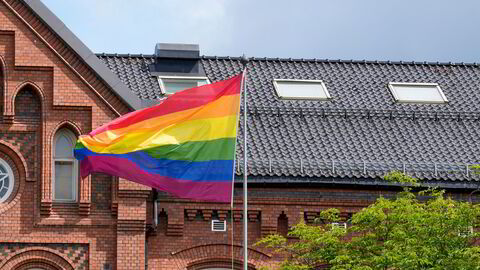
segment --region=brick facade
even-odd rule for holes
[[[0,269],[27,269],[38,267],[46,270],[69,269],[203,269],[211,267],[230,267],[233,255],[235,269],[241,269],[242,255],[242,207],[241,190],[236,190],[234,209],[227,204],[193,202],[171,197],[162,193],[158,194],[158,226],[154,223],[153,212],[155,195],[150,188],[102,174],[95,174],[79,181],[77,203],[61,203],[53,201],[52,186],[52,147],[54,134],[61,128],[67,128],[77,135],[84,134],[130,110],[85,64],[19,0],[0,0],[0,158],[6,161],[13,170],[15,182],[12,193],[6,201],[0,204]],[[253,245],[260,237],[277,232],[285,235],[289,228],[301,220],[312,222],[321,210],[338,206],[344,218],[366,206],[380,195],[389,196],[393,191],[378,190],[316,187],[269,188],[261,186],[253,186],[249,192],[249,266],[253,270],[264,266],[273,268],[282,258],[273,257],[270,250],[263,250]],[[212,219],[226,220],[227,232],[215,232],[210,229]]]
[[[112,210],[112,176],[96,175],[78,182],[78,203],[55,203],[52,199],[52,142],[55,132],[60,128],[66,127],[76,134],[83,134],[129,110],[85,65],[80,62],[73,52],[34,16],[21,1],[0,1],[0,89],[1,96],[0,157],[8,163],[14,172],[15,186],[7,201],[0,203],[0,269],[28,269],[35,266],[47,269],[102,269],[107,265],[116,270],[117,236],[116,220]]]

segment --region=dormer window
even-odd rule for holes
[[[283,99],[305,99],[326,100],[330,100],[331,98],[323,81],[319,80],[301,80],[279,79],[275,79],[273,82],[275,90],[278,96]]]
[[[435,83],[407,83],[389,82],[388,86],[396,102],[401,103],[435,103],[439,104],[448,102],[439,85]]]
[[[211,82],[205,77],[185,77],[163,76],[159,76],[158,79],[160,87],[162,93],[166,95],[170,95],[183,90],[208,84]]]

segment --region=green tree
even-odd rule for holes
[[[469,202],[456,201],[445,195],[445,191],[432,188],[421,190],[415,179],[398,172],[393,172],[384,177],[387,181],[404,183],[404,189],[392,199],[380,197],[373,204],[353,215],[349,222],[348,230],[331,224],[339,219],[339,212],[336,208],[323,211],[314,225],[300,223],[291,229],[289,234],[294,240],[289,240],[279,235],[270,235],[260,240],[257,244],[272,248],[276,253],[281,253],[287,258],[282,264],[282,269],[294,270],[301,269],[311,269],[322,264],[330,264],[332,269],[356,269],[360,270],[395,269],[480,269],[480,248],[476,245],[480,235],[473,228],[477,227],[480,215],[480,207]]]

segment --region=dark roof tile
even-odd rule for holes
[[[248,65],[248,140],[249,174],[265,181],[271,178],[302,182],[317,181],[326,177],[353,179],[377,178],[392,170],[405,171],[425,180],[466,180],[475,179],[465,165],[478,162],[480,126],[478,120],[480,116],[480,67],[475,64],[461,64],[414,62],[304,60],[253,58]],[[154,60],[153,56],[130,55],[99,55],[109,68],[142,99],[162,99],[157,80],[150,75],[148,67]],[[448,104],[396,104],[387,88],[388,82],[399,82],[431,82],[438,83],[449,100]],[[324,81],[332,97],[333,101],[291,100],[281,100],[275,95],[272,79],[315,79]],[[206,74],[212,82],[227,79],[243,70],[240,57],[204,57],[201,61]],[[242,173],[244,147],[242,141],[244,129],[240,123],[237,151],[237,173]]]

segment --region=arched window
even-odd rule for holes
[[[76,159],[74,158],[73,151],[76,141],[76,137],[70,130],[63,128],[58,131],[55,135],[53,145],[54,152],[53,157],[54,168],[53,169],[53,195],[54,201],[72,202],[77,200],[77,183],[78,167]]]

